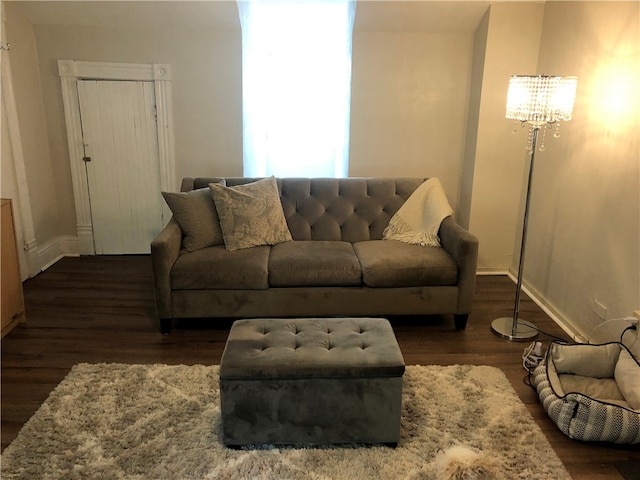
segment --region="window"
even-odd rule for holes
[[[238,2],[242,31],[243,73],[243,114],[244,176],[263,176],[346,177],[348,172],[351,67],[351,41],[356,2],[343,0],[307,1],[272,1],[251,0]]]

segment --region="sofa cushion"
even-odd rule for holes
[[[442,248],[417,246],[394,240],[371,240],[373,241],[358,242],[353,245],[361,265],[364,284],[369,287],[388,287],[437,286],[455,285],[457,280],[457,265],[453,258]]]
[[[272,245],[292,240],[284,215],[275,176],[251,183],[230,187],[214,183],[210,185],[212,195],[220,220],[220,225],[227,250],[234,250],[263,245]]]
[[[361,285],[361,271],[360,264],[351,243],[339,241],[294,241],[274,245],[271,249],[269,261],[269,284],[273,287],[304,286],[340,286]]]
[[[210,246],[223,244],[224,242],[217,212],[208,187],[185,192],[162,192],[163,197],[173,214],[183,233],[183,247],[189,251],[193,251]]]
[[[268,289],[268,263],[270,246],[261,246],[234,251],[228,251],[223,245],[219,245],[180,255],[173,266],[171,273],[172,290],[189,289]]]

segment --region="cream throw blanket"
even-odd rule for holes
[[[427,180],[416,189],[391,219],[383,234],[383,238],[389,240],[398,240],[403,242],[425,246],[440,246],[439,238],[437,234],[442,220],[453,213],[440,182],[436,177]]]

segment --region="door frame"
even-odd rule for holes
[[[157,120],[156,125],[157,130],[161,191],[174,191],[177,186],[175,182],[175,161],[171,93],[171,70],[169,64],[140,64],[93,62],[66,60],[58,60],[58,69],[61,80],[63,100],[76,213],[76,224],[79,254],[95,255],[93,228],[90,207],[89,190],[85,163],[83,159],[84,153],[77,80],[86,80],[154,81],[154,88]]]

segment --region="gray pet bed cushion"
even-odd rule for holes
[[[532,382],[547,413],[562,432],[570,438],[585,441],[599,441],[623,444],[636,444],[640,442],[640,364],[624,345],[616,342],[600,345],[577,344],[571,345],[553,342],[548,349],[544,362],[533,371]]]

